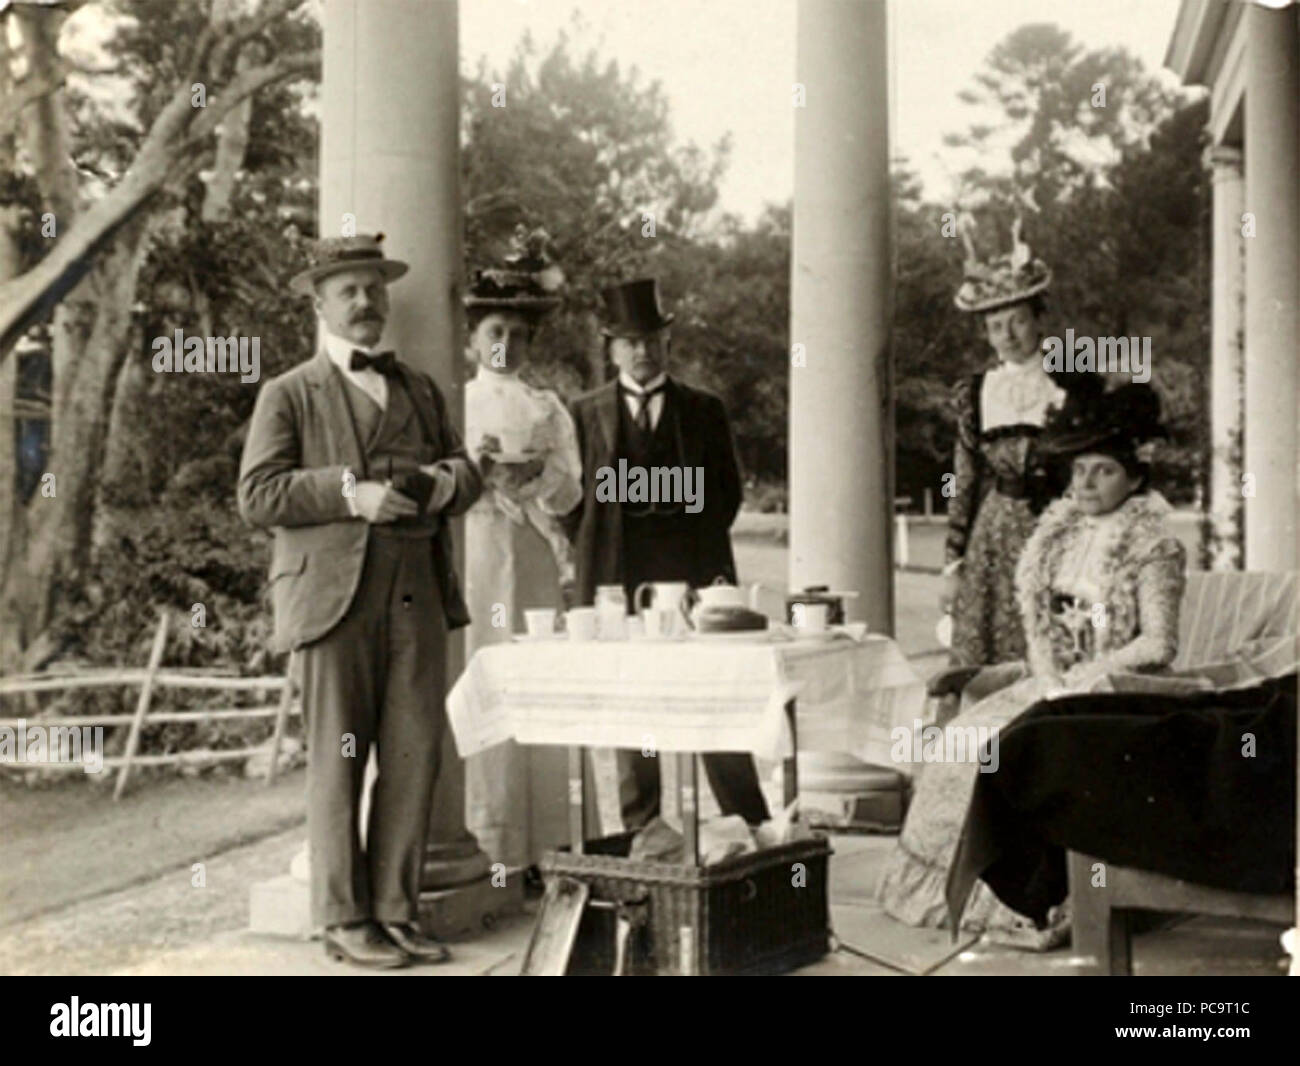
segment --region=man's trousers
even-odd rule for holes
[[[385,923],[416,920],[420,874],[445,722],[444,697],[446,628],[427,537],[403,537],[371,529],[362,574],[352,602],[342,620],[326,636],[301,649],[304,717],[308,748],[308,833],[311,861],[311,898],[314,925],[327,926],[372,918]],[[371,793],[365,850],[359,834],[360,796],[369,749],[374,743],[379,771]]]
[[[701,576],[696,571],[692,538],[688,534],[690,517],[654,516],[623,519],[624,587],[630,605],[638,585],[646,581],[685,581],[695,586],[709,583],[715,575]],[[742,815],[749,824],[758,825],[770,817],[752,756],[746,753],[709,753],[701,756],[707,776],[722,813]],[[617,751],[620,803],[625,829],[638,829],[660,814],[660,758],[648,758],[639,750],[621,749]]]

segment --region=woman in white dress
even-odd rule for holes
[[[570,566],[568,542],[557,521],[581,500],[580,461],[574,426],[565,406],[554,392],[529,385],[521,377],[540,318],[558,306],[563,274],[546,259],[544,231],[517,238],[516,252],[502,269],[478,270],[467,298],[468,352],[476,364],[476,375],[466,386],[466,443],[484,473],[485,492],[466,516],[466,590],[472,622],[467,631],[467,657],[486,644],[510,641],[512,633],[524,632],[523,610],[561,606],[561,581]],[[563,748],[518,746],[511,740],[466,761],[466,822],[489,857],[511,868],[536,864],[543,851],[567,840],[567,754]]]

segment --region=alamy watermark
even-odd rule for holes
[[[152,366],[155,373],[239,373],[241,383],[256,383],[260,378],[260,338],[235,336],[221,337],[185,337],[181,329],[175,329],[173,337],[161,336],[154,339],[151,346],[154,352]]]
[[[1147,383],[1151,376],[1151,337],[1076,337],[1072,329],[1067,329],[1065,338],[1049,337],[1043,341],[1043,369],[1049,373],[1129,373],[1133,382]]]
[[[979,773],[995,773],[999,765],[998,742],[998,728],[986,726],[924,725],[920,719],[914,719],[911,727],[904,725],[891,729],[891,759],[897,763],[919,763],[956,762],[979,763]]]
[[[652,467],[630,466],[626,459],[619,459],[617,467],[603,466],[597,469],[595,493],[596,502],[630,504],[682,504],[686,513],[695,514],[703,510],[704,502],[704,467],[656,466]]]
[[[103,768],[103,726],[27,725],[26,719],[19,719],[17,728],[10,726],[0,726],[0,763],[10,764],[65,765],[81,764],[85,773],[99,773]]]
[[[78,996],[72,996],[69,1002],[55,1002],[50,1009],[51,1018],[49,1032],[52,1037],[98,1037],[131,1038],[133,1046],[148,1046],[151,1041],[151,1003],[117,1003],[81,1002]]]

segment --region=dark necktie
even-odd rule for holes
[[[647,390],[633,389],[623,385],[624,393],[637,399],[638,405],[634,420],[638,430],[642,435],[647,435],[651,432],[650,407],[651,398],[664,391],[666,385],[662,384],[653,389]]]
[[[353,371],[359,371],[369,368],[387,377],[395,376],[397,372],[395,352],[391,351],[383,351],[371,355],[355,348],[351,353],[348,367]]]

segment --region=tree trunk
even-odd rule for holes
[[[95,497],[107,444],[107,423],[117,377],[124,359],[131,326],[130,314],[143,250],[142,225],[136,223],[120,234],[115,247],[57,310],[53,331],[53,388],[48,473],[53,476],[49,490],[42,484],[25,507],[17,505],[0,582],[0,671],[37,669],[57,651],[47,631],[61,600],[82,580],[90,565]]]

